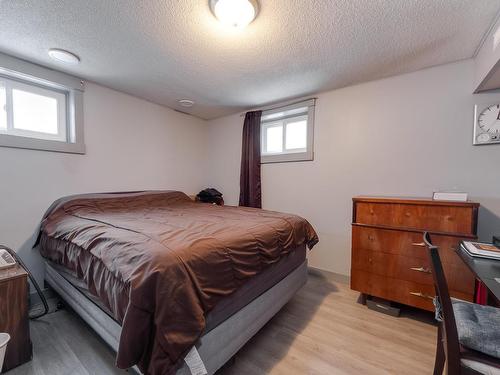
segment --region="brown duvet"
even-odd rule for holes
[[[205,328],[206,316],[220,300],[234,292],[247,281],[301,245],[311,248],[319,241],[315,231],[306,220],[294,215],[249,208],[227,206],[223,207],[193,202],[185,193],[168,191],[87,195],[63,199],[54,203],[46,214],[41,224],[40,251],[44,257],[67,268],[86,284],[88,288],[108,309],[122,327],[117,363],[119,367],[126,368],[137,364],[145,374],[173,374],[184,356],[196,342]]]

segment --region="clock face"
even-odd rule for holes
[[[500,143],[500,104],[494,104],[487,107],[479,113],[476,119],[475,127],[474,132],[474,144],[483,144]],[[476,105],[476,111],[478,109]]]
[[[497,135],[500,133],[500,104],[495,105],[491,105],[482,111],[478,118],[478,125],[481,130],[486,133]]]

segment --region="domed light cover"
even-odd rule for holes
[[[79,64],[80,60],[78,56],[73,53],[66,50],[56,48],[52,48],[48,50],[48,55],[53,59],[59,62],[60,62],[68,64],[73,65]]]
[[[209,2],[210,8],[217,19],[224,25],[239,28],[243,28],[245,27],[254,20],[258,12],[258,4],[256,0],[210,0]]]
[[[177,101],[182,107],[189,108],[193,106],[194,105],[194,101],[189,99],[181,99]]]

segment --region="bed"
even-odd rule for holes
[[[46,260],[46,280],[117,353],[117,367],[128,368],[137,365],[141,372],[149,374],[174,374],[205,373],[212,374],[219,368],[288,301],[305,282],[307,275],[306,247],[312,248],[319,240],[309,222],[299,216],[263,210],[228,206],[224,207],[194,202],[185,193],[170,191],[142,192],[79,195],[60,199],[51,206],[42,220],[39,241],[41,254]]]

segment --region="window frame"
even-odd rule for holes
[[[67,108],[67,96],[65,92],[45,88],[10,79],[0,75],[0,82],[5,84],[6,98],[6,104],[9,109],[7,112],[7,125],[6,129],[0,129],[0,134],[4,134],[16,136],[64,142],[68,141],[68,133],[67,129],[68,125],[66,116]],[[15,123],[14,102],[14,90],[20,90],[31,94],[38,95],[56,100],[57,106],[57,133],[55,134],[26,129],[16,128]]]
[[[269,110],[263,111],[261,123],[261,164],[288,162],[307,161],[314,161],[314,124],[315,98],[311,99],[288,105],[275,108]],[[306,149],[301,151],[286,150],[286,128],[287,124],[299,121],[305,118],[307,122],[307,132]],[[264,148],[267,143],[267,129],[276,123],[280,123],[283,128],[282,141],[282,152],[278,153],[267,153],[263,152]],[[301,107],[306,109],[297,113],[293,113],[294,110],[300,109]],[[283,112],[283,116],[272,116]],[[292,112],[288,114],[285,112]]]
[[[64,95],[64,107],[58,106],[58,127],[61,121],[64,117],[64,131],[59,130],[59,136],[53,137],[48,133],[19,129],[7,131],[0,130],[0,147],[20,148],[36,150],[83,154],[85,153],[83,126],[83,82],[78,78],[46,68],[0,53],[0,80],[6,81],[6,90],[8,85],[19,87],[21,90],[36,94],[41,92],[43,96],[55,97],[61,99],[60,94]],[[13,126],[13,118],[7,118],[7,124],[8,128]],[[6,93],[7,100],[12,100],[12,92],[10,96]],[[12,101],[6,105],[12,107]],[[11,109],[9,117],[13,116]]]
[[[309,117],[306,113],[301,115],[297,115],[285,116],[277,120],[267,121],[262,122],[261,127],[261,134],[262,138],[261,141],[261,145],[267,145],[267,129],[274,127],[282,127],[282,151],[274,153],[272,152],[266,152],[262,151],[261,155],[268,156],[273,156],[278,155],[289,154],[306,153],[308,148],[307,141],[306,137],[306,147],[302,148],[289,149],[286,147],[287,133],[287,128],[289,124],[300,122],[306,120],[306,136],[307,138],[307,133]]]

